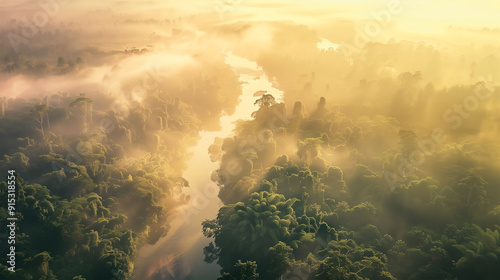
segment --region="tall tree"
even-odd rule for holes
[[[79,97],[71,103],[70,104],[69,106],[72,107],[76,106],[82,111],[83,115],[82,122],[83,120],[83,132],[87,132],[89,128],[88,125],[87,116],[89,111],[90,111],[90,115],[92,115],[92,109],[91,102],[92,104],[92,99],[85,97],[85,94],[80,94],[80,97]]]
[[[36,115],[37,118],[39,118],[35,120],[39,123],[41,132],[43,137],[45,136],[44,133],[44,125],[43,127],[44,121],[44,116],[47,112],[47,106],[44,104],[40,104],[42,105],[35,105],[33,110],[31,112]]]
[[[47,108],[47,111],[45,115],[46,115],[47,121],[47,127],[49,132],[51,131],[50,124],[49,111],[48,113],[49,103],[49,96],[45,96],[44,100],[46,108]]]
[[[274,97],[270,94],[263,94],[262,97],[255,101],[254,105],[257,105],[261,107],[271,107],[271,106],[276,104],[276,101]]]

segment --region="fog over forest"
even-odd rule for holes
[[[92,280],[161,279],[278,280],[347,279],[351,280],[500,279],[500,42],[500,4],[490,0],[286,1],[241,0],[191,1],[115,1],[25,0],[0,2],[0,174],[6,178],[0,182],[0,279]],[[15,185],[15,207],[9,202]],[[13,229],[5,226],[17,217]]]

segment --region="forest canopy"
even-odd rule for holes
[[[344,110],[328,104],[326,98],[321,97],[311,114],[304,114],[301,102],[297,101],[292,110],[282,110],[286,104],[274,102],[272,96],[264,95],[255,102],[261,107],[253,115],[253,120],[238,125],[235,136],[215,143],[209,150],[223,155],[212,158],[221,162],[215,178],[221,189],[219,195],[224,204],[216,218],[202,223],[204,235],[215,239],[204,249],[206,262],[216,262],[222,267],[220,279],[494,279],[500,274],[499,265],[500,228],[496,213],[500,204],[498,185],[499,164],[498,144],[461,131],[448,135],[424,123],[409,131],[402,122],[394,122],[391,118],[378,115],[368,118],[350,118]],[[247,141],[263,131],[271,135],[250,147]],[[287,119],[278,126],[275,125],[276,112],[284,112]],[[238,172],[226,173],[229,162],[236,162]],[[496,86],[494,103],[498,104],[498,88]],[[437,92],[428,98],[437,98],[442,93]],[[423,160],[417,159],[417,154],[423,156]],[[242,271],[242,267],[253,268]]]
[[[500,46],[498,8],[489,1],[315,1],[218,1],[190,0],[78,1],[46,0],[42,1],[0,1],[0,175],[12,173],[17,179],[0,181],[0,220],[16,217],[16,273],[9,272],[6,239],[0,230],[0,279],[139,280],[171,279],[188,280],[203,278],[268,280],[355,279],[413,280],[428,279],[498,279],[500,274],[500,145]],[[16,184],[16,214],[9,214],[9,187]]]

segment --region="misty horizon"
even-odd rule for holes
[[[69,279],[73,280],[234,279],[497,279],[500,275],[500,148],[497,141],[500,134],[500,37],[499,4],[492,1],[408,0],[368,1],[189,1],[109,1],[25,0],[0,3],[0,171],[8,180],[0,182],[0,218],[9,225],[16,216],[15,226],[0,232],[0,241],[0,279]],[[6,244],[15,239],[14,250]]]

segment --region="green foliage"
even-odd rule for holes
[[[217,251],[218,263],[225,267],[231,263],[236,255],[240,260],[251,260],[266,263],[259,266],[260,275],[275,275],[283,272],[288,264],[286,256],[293,248],[297,249],[300,244],[305,241],[300,239],[306,234],[303,228],[296,228],[297,222],[292,205],[299,200],[293,199],[285,200],[284,196],[263,191],[259,193],[253,193],[245,203],[241,202],[227,206],[221,209],[216,220],[206,221],[202,224],[205,237],[215,237],[215,243],[218,247]],[[206,258],[210,260],[214,259],[212,244],[205,249]],[[279,266],[274,266],[269,263],[273,263]]]
[[[304,116],[301,102],[296,103],[293,113],[279,128],[274,127],[273,143],[277,143],[274,161],[261,161],[259,152],[238,154],[238,146],[260,129],[267,129],[274,120],[270,110],[280,104],[263,105],[254,115],[255,119],[237,124],[235,137],[226,139],[218,157],[222,169],[236,156],[244,157],[260,169],[243,171],[236,181],[221,183],[221,198],[226,205],[220,211],[217,219],[204,224],[205,235],[216,239],[206,250],[210,260],[217,259],[224,272],[231,268],[233,259],[256,261],[261,276],[267,279],[278,279],[285,270],[296,276],[296,266],[307,272],[309,279],[492,279],[499,275],[499,214],[498,184],[500,180],[497,154],[491,156],[487,150],[497,148],[468,142],[458,143],[429,143],[418,129],[411,130],[403,129],[396,119],[382,116],[362,117],[352,120],[341,112],[325,108],[326,100],[321,98],[317,109],[309,116]],[[271,210],[265,198],[280,197],[280,202]],[[419,73],[408,73],[399,77],[406,82],[418,77]],[[291,208],[287,217],[280,206],[290,200]],[[271,262],[277,270],[264,270]],[[295,142],[294,149],[280,148]],[[388,182],[387,171],[396,175]],[[292,254],[286,257],[288,250],[283,246],[290,246]],[[279,257],[273,261],[271,256],[280,251]],[[393,111],[402,118],[405,113]],[[248,198],[247,189],[254,192]]]
[[[383,254],[374,250],[360,247],[352,240],[343,240],[339,241],[333,241],[328,244],[328,248],[324,249],[319,252],[320,260],[317,260],[316,267],[317,265],[315,279],[337,279],[341,280],[354,279],[375,279],[394,280],[395,278],[388,272],[387,261],[387,257]]]
[[[232,273],[226,273],[228,272],[223,273],[219,278],[218,276],[218,280],[258,280],[259,278],[259,274],[255,271],[257,271],[257,266],[256,262],[249,261],[245,262],[241,262],[241,260],[237,260],[239,261],[234,265]]]
[[[293,251],[291,247],[286,245],[285,243],[280,241],[275,245],[269,249],[269,256],[270,260],[269,267],[270,267],[269,272],[270,277],[276,278],[283,274],[286,270],[286,269],[290,267],[292,263],[292,251]]]
[[[172,99],[147,101],[149,108],[138,106],[128,117],[119,116],[113,111],[105,112],[111,101],[103,97],[97,103],[85,95],[63,94],[53,94],[42,99],[17,100],[11,108],[6,108],[2,98],[3,109],[8,111],[0,121],[0,132],[9,130],[9,135],[2,139],[0,166],[3,170],[16,169],[17,182],[16,212],[18,216],[16,279],[112,279],[117,275],[126,278],[131,277],[138,247],[147,243],[154,243],[168,232],[167,212],[172,210],[180,203],[174,199],[174,188],[188,187],[189,183],[180,176],[184,154],[199,128],[194,112],[178,99],[174,107]],[[1,246],[0,279],[12,279],[5,265],[8,246]],[[57,73],[62,74],[71,66],[72,62],[62,59]],[[7,182],[0,182],[0,196],[7,197]],[[179,127],[166,127],[166,123],[175,119]],[[1,199],[0,209],[7,209],[6,199]],[[1,210],[0,217],[6,218],[7,213]],[[158,118],[162,119],[161,124],[154,123]],[[171,109],[167,114],[166,109],[169,105]],[[129,154],[134,149],[134,157]]]

